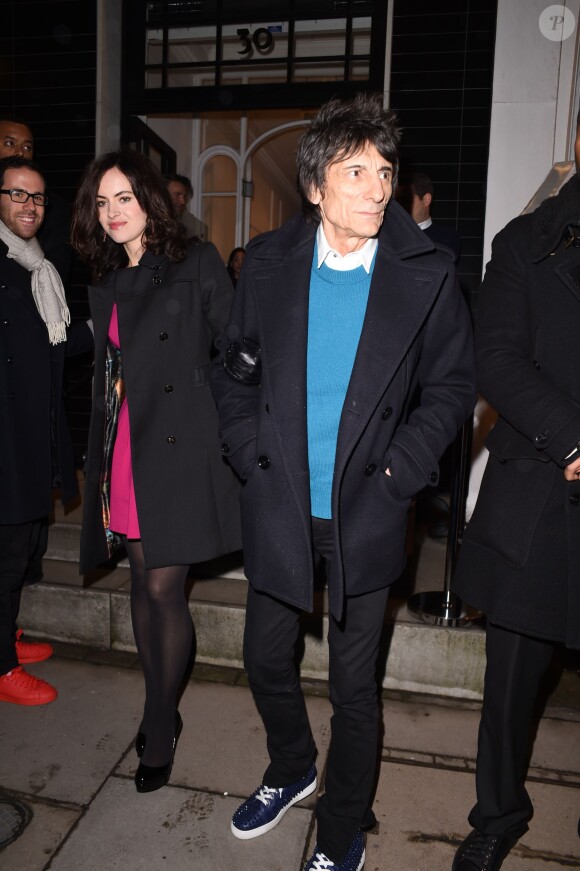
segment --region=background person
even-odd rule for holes
[[[397,188],[397,199],[417,224],[435,244],[444,246],[453,252],[454,262],[458,263],[461,251],[461,239],[454,228],[438,221],[433,221],[431,214],[431,208],[434,197],[434,186],[432,180],[426,173],[416,171],[403,176],[399,180]]]
[[[74,247],[92,268],[96,284],[89,288],[89,302],[94,322],[96,354],[92,412],[87,459],[81,551],[81,572],[105,561],[122,538],[131,567],[131,612],[136,643],[145,678],[146,700],[135,749],[142,760],[135,777],[138,792],[151,791],[165,785],[170,775],[174,748],[181,727],[176,708],[177,694],[191,653],[193,630],[184,587],[189,564],[240,549],[238,482],[221,457],[217,431],[217,416],[209,385],[210,347],[218,340],[226,324],[232,296],[232,287],[216,248],[210,244],[187,245],[183,230],[175,217],[164,180],[149,159],[134,151],[101,155],[86,169],[74,206],[72,235]]]
[[[70,226],[70,208],[61,195],[52,189],[47,189],[48,200],[43,221],[37,234],[37,239],[46,257],[56,268],[66,289],[70,276],[72,252],[69,242]],[[30,127],[22,120],[6,117],[0,120],[0,158],[14,156],[32,160],[34,156],[34,138]]]
[[[28,158],[17,156],[0,159],[0,396],[2,403],[0,434],[0,456],[2,460],[2,485],[0,489],[0,700],[23,705],[39,705],[55,700],[58,691],[48,683],[28,673],[22,666],[47,659],[53,652],[50,644],[24,643],[16,626],[23,584],[42,578],[42,558],[46,550],[53,488],[60,488],[63,503],[78,496],[72,446],[62,399],[62,387],[65,356],[90,350],[93,344],[92,332],[85,322],[68,327],[70,320],[62,282],[54,266],[46,260],[37,239],[46,208],[45,181],[39,167]]]
[[[366,851],[360,830],[369,812],[377,762],[379,713],[375,670],[389,586],[403,571],[408,508],[417,491],[438,481],[438,459],[474,403],[471,326],[449,255],[437,250],[396,202],[390,202],[397,172],[399,134],[394,115],[377,98],[360,95],[350,102],[333,101],[323,106],[300,140],[296,161],[304,211],[278,230],[253,239],[248,247],[213,385],[218,404],[224,452],[246,484],[241,495],[245,569],[249,582],[243,655],[253,696],[265,726],[270,762],[260,787],[234,814],[231,832],[240,839],[256,838],[277,824],[291,805],[316,790],[315,747],[295,665],[300,610],[312,611],[314,564],[325,560],[329,595],[329,690],[334,712],[324,792],[317,805],[317,843],[306,870],[361,871]]]
[[[178,174],[174,174],[166,177],[167,188],[171,197],[175,212],[186,233],[187,238],[194,241],[202,241],[206,234],[206,229],[204,224],[188,210],[188,206],[193,196],[194,191],[191,182],[186,176]]]
[[[239,279],[245,256],[245,248],[241,247],[236,247],[231,252],[228,258],[227,265],[227,270],[233,285],[235,288]]]
[[[452,871],[497,871],[520,836],[526,832],[533,808],[525,787],[533,714],[541,677],[548,669],[556,643],[580,649],[580,340],[580,180],[577,174],[564,186],[558,196],[545,200],[534,213],[518,217],[496,236],[480,293],[476,331],[477,378],[480,392],[500,416],[486,440],[489,456],[475,508],[464,535],[454,581],[456,593],[487,615],[487,661],[476,770],[477,803],[468,817],[473,830],[456,852]],[[578,125],[575,144],[576,170],[580,173],[580,129]]]

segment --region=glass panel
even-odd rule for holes
[[[296,22],[294,42],[294,53],[296,58],[307,57],[345,56],[346,19],[336,19],[323,22],[316,20]]]
[[[294,65],[293,82],[316,81],[344,81],[344,62],[328,63],[305,62]]]
[[[278,66],[267,64],[259,64],[233,68],[223,68],[222,73],[222,83],[226,83],[230,85],[236,84],[275,83],[283,83],[287,81],[287,69],[285,63]]]
[[[235,244],[236,196],[203,196],[202,201],[202,219],[208,228],[208,240],[214,243],[225,263],[230,252]]]
[[[287,57],[288,51],[288,22],[279,22],[275,24],[248,23],[241,25],[224,25],[222,32],[222,56],[224,61],[241,60],[252,60],[258,62],[263,59],[268,61],[277,60],[283,61]]]
[[[214,145],[227,146],[238,150],[240,146],[240,114],[226,114],[216,113],[209,116],[205,116],[202,121],[201,128],[201,149],[202,151]]]
[[[367,18],[357,18],[353,20],[353,27],[351,53],[357,55],[365,55],[370,53],[371,31],[371,20]]]
[[[163,36],[162,30],[148,30],[146,38],[146,64],[162,64]]]
[[[350,70],[349,81],[367,81],[369,78],[369,62],[361,61],[350,64]]]
[[[176,69],[168,68],[167,79],[167,83],[169,87],[185,87],[202,86],[206,85],[211,86],[215,85],[215,67],[197,67],[195,68],[182,68]]]
[[[213,63],[216,58],[216,41],[217,27],[208,27],[174,28],[168,30],[168,63],[188,63],[192,62]]]
[[[233,160],[227,156],[219,155],[209,160],[204,169],[203,187],[202,189],[204,193],[230,192],[237,194],[238,189],[237,174],[237,167]]]
[[[161,70],[145,70],[145,88],[158,88],[162,87],[162,75]]]

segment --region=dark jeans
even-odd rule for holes
[[[378,752],[379,711],[378,690],[375,670],[388,593],[388,587],[361,596],[345,598],[344,615],[339,623],[329,615],[329,687],[333,713],[324,793],[317,805],[318,846],[331,860],[341,863],[371,802]],[[270,763],[262,781],[270,787],[280,787],[294,783],[305,775],[315,759],[316,750],[294,660],[295,646],[299,629],[299,610],[272,597],[254,590],[249,586],[244,641],[245,665],[256,705],[265,725]],[[313,518],[313,542],[316,557],[328,560],[333,558],[333,539],[331,522]]]
[[[47,517],[39,520],[15,525],[0,525],[0,675],[5,674],[18,665],[15,649],[15,634],[17,627],[16,623],[19,610],[21,593],[24,583],[32,583],[42,578],[42,558],[47,548],[48,528]]]
[[[533,811],[530,799],[525,788],[525,780],[529,762],[532,719],[541,678],[549,667],[554,648],[553,644],[488,624],[486,644],[487,658],[483,703],[479,734],[476,779],[477,803],[469,815],[469,824],[486,834],[519,836],[525,832]]]

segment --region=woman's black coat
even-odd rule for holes
[[[89,288],[89,299],[95,332],[95,374],[84,500],[84,516],[81,546],[81,572],[105,560],[108,554],[101,510],[100,486],[105,410],[105,352],[113,302],[117,304],[120,341],[130,422],[132,460],[136,502],[145,560],[147,568],[204,561],[241,548],[237,479],[221,457],[217,416],[209,385],[210,355],[227,322],[233,291],[224,266],[213,244],[190,245],[186,260],[174,264],[162,255],[145,254],[138,267],[112,272],[100,285]]]
[[[473,517],[466,530],[454,583],[456,591],[468,602],[484,611],[492,622],[523,633],[580,648],[580,483],[566,481],[562,472],[568,456],[580,438],[580,248],[565,243],[570,225],[580,225],[580,181],[575,176],[556,198],[545,201],[535,213],[515,219],[496,237],[482,288],[476,335],[478,378],[481,394],[499,412],[499,420],[486,442],[490,455]]]

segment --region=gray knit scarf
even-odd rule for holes
[[[31,273],[31,283],[33,298],[40,316],[47,326],[50,344],[54,345],[66,341],[66,328],[70,323],[70,314],[67,306],[64,288],[60,277],[54,265],[46,259],[38,241],[34,238],[23,240],[8,229],[4,223],[0,220],[0,238],[8,247],[8,256]]]

